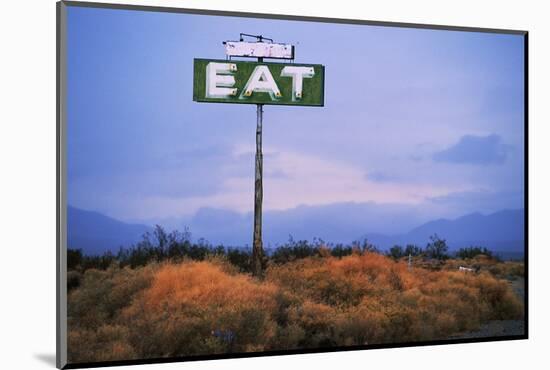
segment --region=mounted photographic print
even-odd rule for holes
[[[58,2],[58,267],[57,367],[62,368],[117,365],[520,339],[527,339],[527,32],[336,19],[75,2]]]

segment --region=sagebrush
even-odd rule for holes
[[[81,271],[71,271],[68,305],[68,338],[69,358],[70,362],[83,362],[212,354],[391,343],[444,339],[455,333],[479,328],[481,324],[490,320],[523,319],[523,305],[510,288],[509,283],[484,270],[476,274],[460,272],[451,267],[436,270],[419,267],[409,268],[405,262],[375,253],[357,251],[341,258],[326,253],[283,263],[269,263],[264,280],[260,281],[243,272],[225,258],[211,257],[202,261],[152,262],[136,268],[122,267],[114,262],[105,271],[92,268]],[[454,266],[450,259],[446,266]]]

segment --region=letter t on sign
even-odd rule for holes
[[[282,77],[292,77],[292,100],[298,100],[302,98],[303,84],[303,78],[311,78],[315,75],[313,67],[286,66],[282,69],[281,74]]]

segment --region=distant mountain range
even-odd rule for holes
[[[507,256],[520,256],[524,247],[524,210],[505,210],[487,215],[473,213],[453,220],[441,219],[424,223],[406,233],[396,234],[384,232],[380,233],[360,233],[360,229],[374,229],[384,223],[392,223],[389,214],[383,216],[377,221],[370,222],[373,218],[370,206],[347,205],[322,207],[299,207],[294,210],[266,212],[264,218],[264,246],[285,242],[291,234],[296,239],[311,239],[315,236],[323,238],[326,242],[338,242],[349,243],[354,240],[366,239],[383,250],[397,244],[401,245],[414,244],[425,247],[431,235],[438,234],[441,238],[446,239],[451,250],[467,246],[483,246]],[[151,226],[140,224],[129,224],[95,212],[83,210],[69,206],[68,211],[68,246],[73,249],[80,248],[87,254],[99,254],[109,250],[116,252],[120,246],[129,246],[138,242],[144,233],[152,230]],[[252,218],[250,214],[244,215],[230,211],[210,209],[202,209],[192,218],[182,221],[181,230],[185,224],[189,227],[194,239],[203,237],[214,243],[235,246],[249,245],[252,234]],[[407,225],[404,216],[392,222]],[[366,211],[371,215],[363,216]]]
[[[142,235],[148,231],[153,230],[149,226],[138,224],[128,224],[109,217],[97,212],[83,210],[69,206],[67,215],[68,233],[68,247],[72,249],[81,249],[87,254],[101,254],[109,250],[116,253],[120,246],[128,246],[140,240]]]
[[[399,235],[388,235],[372,233],[364,235],[360,238],[366,238],[372,243],[384,249],[396,245],[414,244],[424,247],[432,234],[436,234],[446,240],[451,249],[469,246],[483,246],[495,251],[508,253],[513,252],[522,252],[524,248],[524,210],[504,210],[492,214],[486,215],[475,213],[463,216],[454,220],[442,219],[431,221],[413,229],[407,233]]]

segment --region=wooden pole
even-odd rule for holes
[[[262,236],[262,213],[263,191],[263,166],[262,143],[263,106],[263,104],[257,104],[256,146],[255,167],[255,185],[254,222],[253,241],[252,264],[252,271],[253,275],[260,278],[263,277],[263,257],[264,259]],[[263,62],[263,58],[258,58],[258,62]],[[262,36],[260,36],[260,41],[262,41]]]
[[[262,264],[263,256],[262,229],[262,212],[263,190],[263,184],[262,180],[263,168],[262,143],[262,138],[263,104],[257,104],[256,146],[255,167],[255,187],[254,220],[253,246],[252,261],[252,271],[254,276],[258,277],[262,277],[263,273],[263,268]]]

